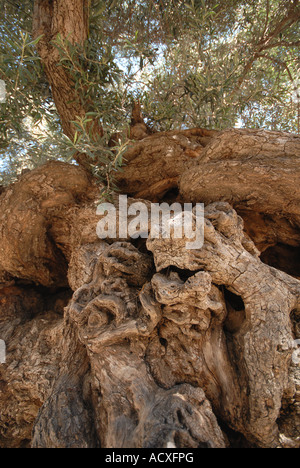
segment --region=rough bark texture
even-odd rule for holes
[[[97,238],[96,227],[100,217],[96,215],[97,188],[81,168],[60,163],[50,163],[23,176],[0,195],[0,339],[7,343],[7,362],[0,365],[0,447],[162,447],[200,447],[300,447],[300,370],[294,347],[295,340],[300,339],[299,202],[299,136],[262,131],[230,130],[221,133],[196,130],[155,134],[133,144],[127,155],[128,164],[118,178],[122,190],[134,197],[145,197],[149,211],[153,201],[205,202],[204,246],[197,250],[186,250],[187,239],[163,239],[133,240],[126,238],[104,241]]]
[[[218,132],[201,129],[186,130],[188,131],[159,133],[145,138],[140,142],[133,144],[126,153],[126,166],[124,172],[118,174],[117,179],[121,190],[136,197],[144,198],[153,201],[159,201],[171,190],[178,187],[179,178],[189,167],[193,167],[196,161],[201,155],[205,147]]]
[[[87,191],[92,192],[92,181],[83,170],[75,166],[71,166],[60,163],[48,163],[47,165],[21,177],[18,183],[8,188],[1,197],[0,232],[0,254],[1,258],[0,271],[0,283],[1,281],[1,270],[10,275],[19,279],[26,280],[48,287],[64,287],[68,285],[66,278],[68,255],[70,255],[67,244],[60,246],[56,239],[58,226],[61,220],[65,220],[65,215],[68,208],[74,209],[88,199]]]
[[[61,119],[63,128],[66,135],[72,138],[75,131],[72,122],[79,117],[83,117],[86,112],[75,89],[74,84],[71,78],[60,63],[60,54],[58,49],[53,42],[59,34],[63,40],[67,40],[73,44],[83,45],[88,36],[88,2],[85,0],[35,0],[33,31],[35,37],[42,37],[38,44],[38,51],[45,67],[46,74],[50,84],[54,101]]]
[[[33,28],[33,36],[40,39],[37,45],[38,53],[42,61],[49,84],[51,88],[52,96],[56,106],[65,135],[73,141],[76,130],[74,123],[79,118],[85,117],[86,113],[93,110],[92,105],[86,98],[84,89],[76,89],[74,79],[61,61],[61,53],[56,42],[58,38],[63,41],[67,41],[72,45],[83,47],[85,42],[88,38],[89,32],[89,10],[90,0],[34,0]],[[78,153],[74,157],[79,164],[88,169],[93,162],[87,155]],[[101,125],[97,120],[88,125],[90,125],[91,134],[97,139],[103,132]]]

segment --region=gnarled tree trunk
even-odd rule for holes
[[[238,447],[300,447],[300,363],[293,343],[299,339],[300,293],[299,255],[300,251],[300,177],[299,160],[300,138],[289,134],[262,131],[234,130],[215,132],[195,130],[151,135],[132,145],[127,154],[128,164],[118,178],[121,189],[132,196],[128,206],[142,196],[149,211],[152,201],[205,202],[204,246],[199,250],[186,250],[186,238],[132,240],[128,237],[104,241],[98,238],[96,229],[99,218],[96,213],[97,187],[81,168],[61,163],[50,163],[25,175],[0,195],[0,338],[6,342],[7,360],[0,367],[0,447],[7,447]]]

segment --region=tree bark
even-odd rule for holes
[[[44,65],[46,74],[50,84],[54,101],[61,119],[62,126],[65,133],[71,140],[76,132],[73,123],[78,117],[84,117],[86,113],[85,109],[78,93],[75,89],[73,80],[60,63],[60,53],[54,42],[59,34],[63,40],[67,40],[73,45],[78,45],[83,46],[88,37],[89,19],[89,2],[85,0],[35,0],[34,8],[33,27],[33,33],[35,38],[42,36],[38,44],[38,52]]]
[[[293,345],[300,337],[300,274],[298,258],[300,249],[299,202],[300,173],[298,164],[300,138],[290,134],[247,130],[230,130],[219,133],[196,129],[151,135],[132,145],[127,154],[127,164],[118,177],[123,191],[135,197],[144,194],[146,207],[150,211],[152,201],[205,202],[204,246],[199,250],[186,250],[186,239],[166,238],[134,240],[127,236],[105,241],[99,239],[96,230],[99,217],[96,213],[97,187],[81,168],[61,163],[50,163],[24,175],[0,195],[0,338],[6,342],[7,360],[0,367],[0,447],[146,447],[151,448],[244,447],[300,447],[300,390],[299,361]],[[137,198],[128,199],[129,207]],[[115,211],[119,214],[118,197]]]
[[[34,4],[33,27],[33,36],[40,39],[37,46],[38,52],[42,60],[52,93],[53,99],[60,117],[61,124],[65,135],[73,141],[76,131],[74,123],[79,118],[84,118],[87,112],[91,110],[91,104],[85,98],[83,89],[76,89],[74,79],[61,63],[61,57],[59,49],[55,43],[58,37],[64,41],[68,41],[71,45],[83,47],[89,35],[89,16],[90,0],[35,0]],[[90,170],[90,165],[94,163],[86,154],[77,153],[74,157],[77,162],[87,170]],[[93,121],[89,126],[88,131],[92,129],[91,135],[96,139],[104,133],[99,122]]]

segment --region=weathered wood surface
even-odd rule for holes
[[[299,137],[268,132],[234,130],[206,135],[199,131],[152,135],[134,144],[128,154],[128,165],[120,176],[120,184],[131,196],[146,196],[153,201],[171,200],[205,202],[205,243],[200,250],[185,250],[186,239],[152,239],[139,243],[128,238],[105,242],[97,237],[96,228],[99,218],[96,214],[97,189],[81,168],[52,162],[23,176],[0,195],[0,338],[7,343],[7,362],[0,366],[0,447],[256,447],[300,447],[300,386],[299,365],[292,345],[299,338],[300,290],[298,263],[292,256],[300,246],[299,215]]]

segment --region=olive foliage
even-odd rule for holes
[[[75,151],[85,151],[114,170],[120,166],[126,145],[125,137],[114,151],[107,145],[113,134],[127,135],[133,101],[140,99],[146,123],[156,131],[194,127],[221,129],[232,127],[264,128],[299,133],[300,103],[299,88],[299,30],[300,8],[299,0],[258,0],[252,1],[222,0],[90,0],[90,26],[89,37],[85,44],[77,47],[58,36],[54,41],[61,58],[60,66],[65,67],[72,77],[75,88],[81,91],[82,99],[89,103],[89,110],[85,118],[77,121],[78,131],[73,141],[64,136],[41,61],[36,51],[39,38],[32,38],[33,0],[0,0],[2,16],[0,27],[0,78],[6,85],[6,100],[0,104],[0,183],[6,183],[16,178],[23,169],[35,167],[49,158],[71,160]],[[97,143],[90,144],[88,134],[89,122],[97,118],[104,131]]]

